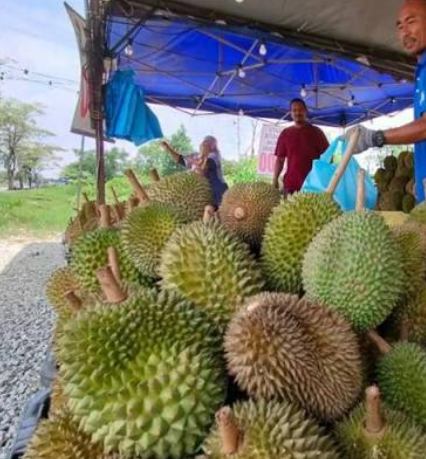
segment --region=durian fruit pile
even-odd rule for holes
[[[379,192],[377,204],[377,210],[386,211],[401,211],[408,213],[415,207],[414,164],[413,151],[405,151],[400,153],[398,157],[390,155],[385,158],[383,163],[383,167],[378,169],[374,175],[374,179]]]
[[[342,212],[330,192],[322,194],[298,193],[284,201],[269,184],[249,183],[229,188],[217,212],[212,205],[212,194],[207,180],[193,173],[178,173],[143,187],[130,170],[127,175],[135,191],[112,220],[113,206],[97,206],[97,223],[73,240],[71,263],[53,274],[46,290],[58,317],[53,346],[59,370],[53,389],[51,417],[41,424],[28,449],[27,457],[129,458],[158,459],[426,459],[426,241],[421,221],[422,209],[416,208],[411,222],[391,228],[378,212],[362,210],[362,191],[356,212]]]

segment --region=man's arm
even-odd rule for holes
[[[276,160],[274,170],[273,182],[273,186],[278,189],[279,187],[279,178],[284,166],[285,162],[285,157],[276,156]]]
[[[172,158],[176,163],[185,165],[184,164],[184,161],[182,155],[175,150],[168,142],[164,141],[161,142],[162,147],[168,151],[171,155]]]
[[[403,126],[396,128],[391,129],[384,131],[385,140],[385,144],[393,145],[408,144],[414,143],[426,140],[426,113],[424,113],[422,118],[418,119]]]

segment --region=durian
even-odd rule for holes
[[[62,410],[45,420],[41,421],[27,448],[24,459],[118,459],[119,455],[105,452],[103,448],[99,443],[93,442],[89,435],[82,432],[74,421],[70,413],[66,410]]]
[[[242,305],[245,298],[258,293],[262,290],[263,284],[261,273],[246,245],[230,233],[217,222],[212,221],[207,223],[199,222],[194,222],[177,230],[168,241],[162,253],[159,272],[163,280],[163,286],[167,289],[176,291],[183,297],[191,301],[198,307],[206,311],[220,328],[225,327],[231,317]]]
[[[315,303],[291,295],[281,294],[261,294],[248,300],[246,307],[232,319],[225,337],[225,348],[229,371],[241,388],[257,400],[278,398],[295,402],[315,416],[327,420],[333,420],[340,417],[352,407],[362,389],[363,380],[362,365],[358,341],[349,324],[335,312]]]
[[[315,458],[322,459],[339,459],[340,456],[332,438],[319,426],[302,411],[288,402],[266,401],[261,400],[257,402],[249,401],[235,404],[232,409],[226,407],[217,414],[217,427],[213,429],[203,445],[204,459],[225,459],[231,457],[235,459],[303,459]]]
[[[353,411],[348,418],[337,426],[335,431],[337,438],[342,446],[345,459],[424,459],[426,450],[426,437],[420,428],[402,413],[381,407],[380,393],[377,387],[372,386],[366,390],[366,402]]]
[[[405,156],[404,159],[404,167],[411,171],[414,169],[414,156],[412,151],[408,151]]]
[[[408,215],[403,212],[397,211],[381,211],[376,213],[381,216],[389,227],[393,228],[392,227],[401,225],[407,222],[408,218],[409,218]]]
[[[384,160],[384,168],[388,171],[392,171],[392,172],[396,170],[398,163],[397,158],[396,158],[393,156],[387,156]]]
[[[426,223],[426,201],[424,201],[419,204],[418,204],[411,210],[409,220],[412,221],[425,225]]]
[[[278,205],[281,199],[281,195],[279,191],[269,184],[261,182],[238,184],[227,190],[223,197],[222,203],[219,209],[219,216],[221,221],[226,228],[237,235],[243,240],[254,247],[259,247],[263,236],[265,225],[274,207]]]
[[[161,252],[165,244],[175,229],[183,224],[187,221],[186,217],[177,209],[170,204],[155,202],[149,202],[140,207],[134,209],[127,217],[123,223],[121,231],[121,235],[125,251],[128,257],[143,275],[154,278],[158,277],[158,268]]]
[[[80,284],[76,275],[72,269],[68,266],[55,270],[51,275],[46,286],[46,295],[51,305],[55,308],[57,312],[67,311],[70,306],[64,295],[70,291],[76,292],[78,294],[83,294]]]
[[[157,293],[142,289],[120,303],[120,299],[111,304],[100,304],[81,313],[77,320],[70,322],[60,343],[61,373],[69,407],[80,427],[96,441],[102,442],[107,450],[116,450],[127,456],[137,456],[143,459],[177,459],[194,453],[211,426],[215,412],[225,400],[225,383],[222,359],[220,353],[220,337],[215,328],[203,314],[187,302],[167,293]]]
[[[213,204],[213,194],[209,183],[207,179],[199,174],[191,172],[178,172],[162,179],[158,182],[153,183],[150,188],[146,190],[150,200],[172,204],[184,213],[188,220],[200,220],[203,216],[205,206]]]
[[[62,381],[57,374],[51,386],[50,402],[49,411],[49,415],[50,417],[55,414],[60,413],[64,409],[66,409],[67,399],[64,393]]]
[[[112,228],[100,228],[80,237],[73,247],[71,262],[71,267],[76,274],[81,285],[86,290],[93,293],[98,293],[100,289],[99,283],[96,277],[96,270],[104,266],[108,263],[107,249],[110,247],[115,247],[118,254],[121,270],[123,280],[129,283],[142,283],[149,286],[149,282],[143,278],[126,254],[124,250],[119,231]]]
[[[384,220],[374,212],[368,211],[349,212],[331,222],[313,240],[306,253],[303,265],[303,284],[309,298],[319,301],[336,310],[349,320],[358,332],[368,331],[379,325],[389,316],[403,292],[404,274],[402,267],[402,258],[399,247]]]
[[[414,196],[410,194],[406,194],[403,198],[402,203],[402,211],[406,213],[409,213],[415,206],[415,200]]]
[[[262,247],[262,264],[263,270],[272,289],[289,293],[299,293],[302,287],[301,271],[304,254],[315,235],[328,223],[341,214],[340,208],[329,194],[298,193],[294,195],[285,202],[275,208],[266,226]]]
[[[374,332],[370,332],[369,335],[378,346],[384,355],[379,362],[377,368],[377,381],[383,396],[384,401],[390,408],[403,412],[421,426],[426,427],[426,352],[418,345],[414,343],[402,342],[397,343],[392,346],[388,345],[383,339]]]
[[[403,192],[405,191],[405,187],[408,182],[409,179],[406,177],[400,176],[402,177],[394,177],[390,183],[389,186],[389,191],[398,191]]]

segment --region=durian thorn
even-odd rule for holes
[[[111,184],[110,188],[113,195],[113,196],[115,203],[115,204],[119,204],[119,201],[118,196],[116,192],[114,187]]]
[[[99,204],[100,220],[100,226],[103,228],[110,228],[111,226],[110,210],[109,206],[105,204],[101,204],[100,206]]]
[[[409,338],[411,325],[409,320],[407,319],[403,319],[405,320],[402,320],[400,328],[400,341],[408,341]]]
[[[64,295],[64,297],[68,303],[72,308],[76,310],[80,310],[81,309],[83,304],[82,300],[78,297],[74,291],[67,291]]]
[[[372,342],[376,345],[378,349],[383,355],[387,354],[391,351],[391,347],[375,330],[368,332],[367,335]]]
[[[86,192],[83,192],[82,194],[84,199],[86,203],[90,203],[90,200]]]
[[[121,276],[121,272],[118,255],[116,248],[112,246],[109,246],[107,250],[108,259],[108,263],[115,278],[120,284],[122,279]]]
[[[360,169],[358,175],[357,189],[356,204],[356,211],[362,211],[365,207],[365,179],[366,173],[364,169]]]
[[[239,206],[240,207],[236,207],[234,211],[234,217],[238,220],[244,220],[246,217],[246,212],[244,208]]]
[[[149,201],[149,198],[146,192],[143,188],[132,169],[127,169],[124,173],[133,187],[136,195],[140,201],[140,202],[144,202]]]
[[[150,175],[153,181],[156,182],[160,181],[161,179],[157,169],[155,168],[154,168],[150,170]]]
[[[203,222],[205,224],[209,223],[214,217],[215,214],[215,210],[214,206],[210,205],[206,205],[204,209]]]
[[[231,408],[226,406],[215,413],[216,421],[221,439],[222,443],[222,453],[226,456],[230,456],[238,452],[239,447],[240,443],[241,437],[239,430],[237,426],[236,420],[232,412]]]
[[[355,129],[352,135],[349,140],[345,153],[342,158],[328,186],[325,192],[333,196],[341,179],[351,158],[353,155],[359,139],[360,133],[360,129]]]
[[[127,296],[126,294],[115,277],[110,267],[108,266],[98,270],[96,273],[98,279],[102,290],[108,302],[112,303],[117,304],[121,303],[126,300]]]
[[[366,389],[365,393],[366,397],[366,416],[364,428],[364,431],[367,436],[377,438],[382,436],[384,432],[385,428],[385,421],[382,414],[382,404],[380,391],[377,386],[371,386]]]

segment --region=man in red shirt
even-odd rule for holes
[[[287,169],[284,176],[284,194],[290,194],[300,190],[307,175],[311,171],[313,160],[318,159],[321,155],[329,146],[328,140],[322,130],[308,122],[308,109],[303,99],[292,99],[290,106],[290,110],[291,116],[294,122],[294,126],[284,129],[279,136],[275,152],[276,159],[273,183],[276,188],[279,188],[279,177],[287,160]]]

